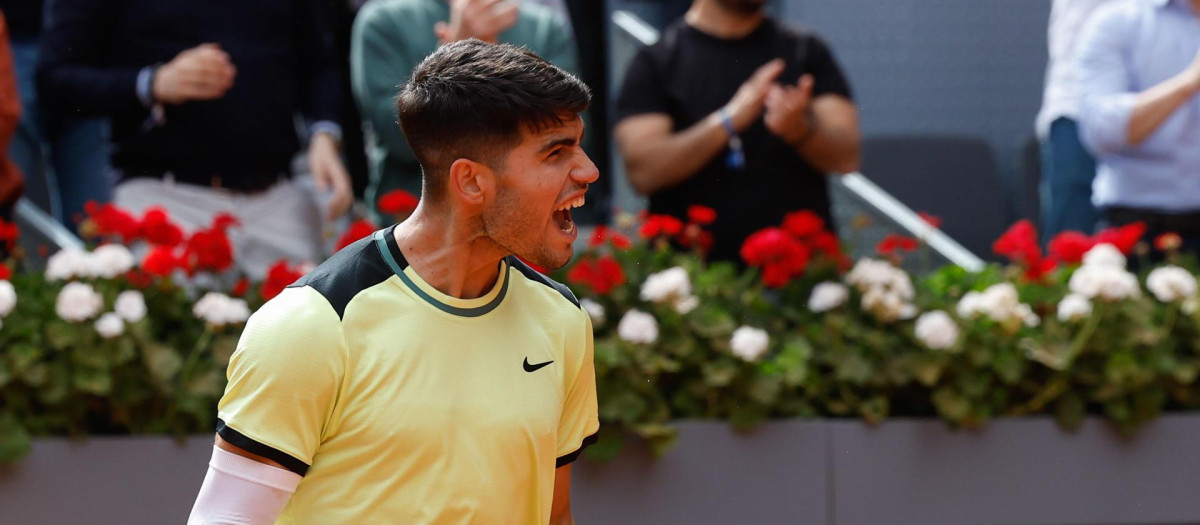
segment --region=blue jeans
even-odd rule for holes
[[[1072,119],[1064,117],[1056,120],[1051,124],[1048,140],[1041,142],[1043,173],[1041,187],[1042,194],[1043,242],[1048,242],[1056,234],[1063,231],[1077,231],[1087,234],[1093,233],[1100,218],[1099,212],[1092,203],[1092,185],[1096,172],[1096,160],[1084,147],[1079,137],[1077,123]]]
[[[73,231],[84,212],[84,204],[88,201],[107,202],[111,200],[113,184],[108,166],[108,120],[100,118],[71,118],[50,111],[40,106],[34,79],[39,52],[36,40],[18,39],[13,41],[11,47],[23,112],[21,121],[9,147],[9,156],[25,175],[27,197]]]

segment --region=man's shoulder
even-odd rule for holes
[[[340,318],[344,316],[347,305],[361,292],[385,281],[394,274],[376,245],[375,234],[348,245],[294,283],[288,288],[310,288],[326,300]]]
[[[807,45],[814,42],[824,45],[825,41],[816,30],[808,26],[798,22],[791,22],[778,20],[768,17],[764,23],[770,24],[777,38],[799,45]]]
[[[505,259],[509,266],[519,274],[519,278],[528,283],[535,289],[543,291],[557,306],[575,311],[581,309],[579,301],[569,288],[537,271],[513,255]]]

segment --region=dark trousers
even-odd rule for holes
[[[1096,160],[1084,147],[1079,137],[1077,122],[1065,117],[1054,121],[1051,125],[1048,139],[1041,143],[1043,169],[1042,184],[1043,206],[1043,240],[1048,243],[1053,236],[1063,231],[1076,231],[1087,234],[1092,233],[1101,217],[1092,202],[1092,185],[1096,172]]]

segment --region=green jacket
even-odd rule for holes
[[[449,8],[446,0],[371,0],[359,12],[352,31],[351,58],[351,79],[353,95],[363,118],[371,127],[367,147],[370,169],[370,181],[366,195],[370,209],[374,210],[378,197],[398,187],[419,195],[421,184],[421,169],[397,123],[395,97],[418,63],[439,45],[433,29],[436,22],[449,20]],[[577,51],[566,22],[546,7],[526,2],[520,5],[518,22],[499,36],[501,42],[525,46],[550,62],[578,76]]]

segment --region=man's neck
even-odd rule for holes
[[[718,38],[727,39],[737,39],[747,36],[759,27],[765,18],[765,9],[754,13],[746,13],[724,7],[718,2],[714,0],[696,0],[686,14],[685,21],[692,27],[702,32]]]
[[[494,243],[475,229],[466,229],[464,221],[454,220],[451,216],[453,212],[442,210],[431,210],[422,203],[412,216],[395,228],[395,238],[402,253],[408,263],[426,283],[448,296],[466,299],[481,297],[491,290],[499,276],[499,262],[506,254]]]

